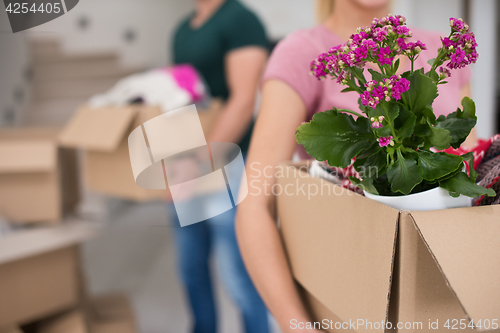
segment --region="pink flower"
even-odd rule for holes
[[[455,52],[456,53],[451,54],[450,58],[450,62],[446,65],[450,68],[453,69],[462,68],[466,66],[468,61],[465,51],[460,47],[458,47]]]
[[[362,103],[365,106],[371,106],[374,110],[379,102],[380,101],[377,101],[372,97],[368,91],[364,91],[360,96]]]
[[[372,128],[378,129],[383,127],[382,122],[385,117],[383,116],[379,116],[381,117],[371,117],[371,119],[370,119],[372,123]]]
[[[388,64],[392,64],[394,57],[390,57],[388,56],[392,53],[392,49],[388,46],[379,48],[378,59],[378,61],[383,65]]]
[[[342,84],[346,84],[350,77],[349,72],[345,71],[342,71],[337,78],[336,82]]]
[[[386,137],[382,137],[378,138],[380,148],[381,147],[383,147],[391,145],[392,146],[394,145],[393,136],[390,136]]]
[[[399,100],[401,99],[401,94],[409,90],[410,83],[409,80],[405,79],[406,78],[401,78],[401,79],[393,84],[392,92],[391,95],[394,99]]]
[[[468,26],[462,19],[450,18],[450,27],[451,27],[453,31],[460,32],[468,32]]]
[[[380,28],[375,28],[373,32],[372,33],[374,39],[380,42],[387,39],[387,30],[379,27]]]
[[[443,67],[439,67],[438,71],[439,73],[439,77],[441,80],[446,78],[451,77],[451,71],[447,68]]]

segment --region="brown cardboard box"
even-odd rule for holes
[[[122,295],[107,295],[93,298],[88,309],[89,317],[90,321],[91,333],[136,333],[136,327],[134,313],[127,298]]]
[[[85,170],[85,178],[89,189],[109,195],[129,199],[141,201],[165,198],[165,191],[143,189],[136,185],[133,176],[128,149],[128,136],[131,131],[146,121],[162,114],[158,107],[142,106],[131,106],[125,107],[115,107],[96,109],[85,107],[81,108],[67,125],[61,134],[59,139],[62,145],[66,147],[86,149],[87,155]],[[205,134],[209,133],[222,108],[221,102],[217,100],[212,103],[210,108],[199,112],[200,118]]]
[[[20,325],[32,322],[77,305],[81,301],[83,283],[80,268],[78,244],[94,237],[97,233],[96,227],[83,223],[75,223],[69,222],[56,227],[43,227],[25,231],[17,232],[0,237],[0,327],[11,325]]]
[[[10,327],[0,327],[0,333],[23,333],[18,327],[12,326]]]
[[[58,147],[57,138],[61,129],[49,128],[22,128],[20,129],[1,129],[0,134],[0,214],[9,220],[19,223],[27,223],[42,222],[52,224],[59,223],[64,213],[73,210],[79,199],[79,192],[75,151],[68,149],[62,149]]]
[[[122,295],[106,295],[91,299],[85,307],[80,307],[40,322],[37,331],[39,333],[136,333],[134,317],[133,312],[126,297]]]
[[[463,332],[486,331],[500,332],[495,323],[500,324],[500,285],[498,281],[500,274],[500,206],[477,207],[423,212],[399,211],[307,174],[305,167],[299,170],[297,165],[284,165],[284,176],[277,181],[283,191],[278,197],[277,206],[283,240],[294,276],[316,321],[327,319],[325,328],[326,332],[336,332],[335,325],[345,325],[340,331],[365,332],[384,332],[391,324],[380,324],[389,321],[395,327],[400,323],[407,328],[391,331],[412,332],[443,332],[451,330]],[[481,320],[481,328],[460,327],[469,325],[469,318],[477,324]],[[450,330],[445,326],[449,319]]]
[[[73,310],[44,321],[38,324],[37,331],[39,333],[88,333],[89,331],[85,316],[83,311],[77,310]]]

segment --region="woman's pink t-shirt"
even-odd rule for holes
[[[310,64],[319,54],[327,52],[330,48],[345,42],[324,25],[320,25],[311,29],[298,31],[288,36],[276,46],[270,58],[265,71],[262,82],[273,79],[281,80],[294,89],[301,98],[305,104],[309,121],[315,113],[328,110],[334,107],[341,109],[359,110],[358,101],[359,95],[355,92],[340,93],[346,87],[333,80],[326,80],[320,81],[310,74]],[[460,104],[460,90],[469,82],[471,75],[469,67],[458,70],[453,70],[447,84],[438,85],[439,95],[433,104],[434,113],[438,116],[445,115],[455,111]],[[414,69],[424,67],[428,71],[431,66],[426,62],[435,57],[438,49],[441,45],[440,34],[411,28],[413,35],[412,40],[420,40],[426,45],[427,50],[421,52],[414,65]],[[300,148],[299,155],[303,158],[311,158]],[[408,61],[402,71],[410,70],[410,62]]]

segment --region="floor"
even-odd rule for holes
[[[93,294],[121,292],[129,295],[135,309],[140,333],[189,333],[190,315],[186,300],[177,276],[175,261],[175,254],[170,233],[167,227],[165,205],[161,202],[152,202],[140,204],[91,195],[86,199],[86,207],[82,208],[82,214],[91,219],[101,221],[104,227],[101,237],[85,245],[82,251],[89,291]],[[225,292],[217,276],[215,276],[217,298],[219,303],[220,333],[242,333],[238,312]],[[273,321],[273,333],[280,332]]]

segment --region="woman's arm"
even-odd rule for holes
[[[249,46],[247,47],[239,48],[228,53],[225,60],[226,72],[226,79],[228,83],[229,93],[229,97],[224,109],[216,122],[208,140],[210,142],[229,142],[238,143],[242,138],[251,121],[253,114],[255,102],[255,98],[259,80],[261,76],[267,57],[268,53],[264,48],[260,47]]]
[[[295,137],[296,128],[306,119],[306,108],[298,94],[284,82],[276,80],[270,80],[264,83],[261,108],[254,132],[247,161],[247,176],[249,184],[249,194],[238,207],[236,228],[240,249],[245,263],[255,285],[270,310],[278,322],[283,333],[290,332],[290,319],[296,319],[300,322],[308,322],[308,316],[297,293],[275,221],[275,199],[270,190],[275,181],[275,167],[281,162],[291,159],[296,146]],[[294,329],[293,332],[307,332]]]

